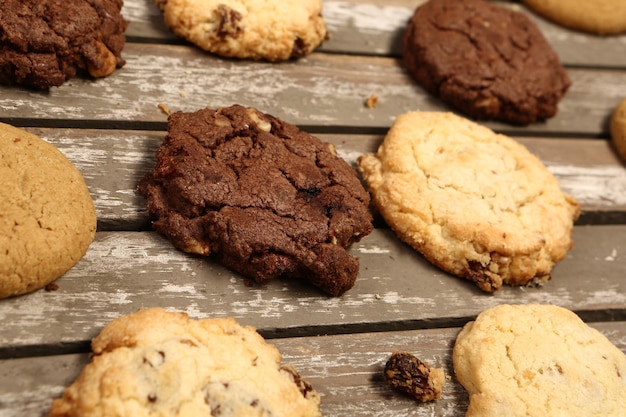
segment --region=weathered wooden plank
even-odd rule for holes
[[[341,416],[366,417],[429,416],[462,416],[468,404],[467,394],[454,376],[451,355],[458,328],[438,329],[294,338],[269,340],[283,353],[283,363],[294,365],[322,396],[321,409],[325,417]],[[3,417],[44,416],[55,398],[76,378],[89,359],[87,353],[30,358],[0,360],[0,413]],[[435,402],[420,404],[395,392],[383,382],[382,373],[385,363],[391,353],[398,350],[409,351],[433,366],[442,367],[449,377],[445,383],[442,398]],[[626,327],[623,322],[590,323],[599,330],[620,349],[626,352]]]
[[[553,280],[540,288],[505,288],[493,295],[484,294],[468,281],[452,277],[431,265],[409,247],[398,240],[389,229],[378,229],[349,249],[351,253],[360,258],[360,273],[355,286],[342,297],[329,298],[308,284],[295,281],[277,280],[263,287],[252,286],[239,275],[217,264],[214,260],[189,255],[174,249],[168,241],[153,232],[99,232],[87,255],[57,282],[59,289],[50,293],[42,290],[26,295],[0,301],[0,351],[11,352],[18,347],[80,343],[93,337],[108,320],[141,307],[160,306],[184,310],[195,316],[234,316],[272,335],[291,336],[316,333],[387,330],[404,326],[423,327],[453,325],[460,319],[473,316],[485,308],[499,303],[530,302],[552,303],[589,314],[609,311],[623,319],[626,315],[626,282],[621,264],[626,253],[626,226],[578,226],[574,233],[575,248],[553,270]]]
[[[401,38],[405,30],[407,22],[417,6],[423,4],[426,0],[403,0],[387,1],[382,4],[373,0],[350,0],[336,1],[324,0],[323,15],[331,36],[329,40],[322,44],[318,51],[334,53],[355,53],[367,55],[401,56]],[[557,53],[564,65],[575,66],[626,67],[626,35],[601,37],[570,30],[539,17],[517,2],[495,2],[501,5],[526,14],[534,21]],[[152,0],[125,0],[123,14],[130,23],[127,34],[130,40],[141,40],[153,42],[185,42],[175,36],[165,25],[159,10]]]
[[[172,110],[192,111],[206,106],[217,107],[237,103],[255,107],[304,126],[339,126],[360,129],[386,129],[398,114],[413,110],[441,110],[447,108],[416,85],[395,59],[375,57],[315,54],[298,61],[279,64],[225,60],[210,56],[188,46],[129,44],[126,52],[127,65],[109,77],[95,81],[79,78],[44,93],[15,87],[3,87],[0,99],[0,119],[22,125],[91,125],[108,128],[140,126],[147,123],[164,123],[165,117],[158,104],[163,102]],[[519,128],[499,123],[486,123],[495,129],[521,132],[525,135],[544,132],[594,136],[608,135],[608,119],[614,108],[626,95],[626,71],[569,69],[574,84],[559,105],[559,114],[545,122]],[[371,95],[379,97],[376,108],[366,108],[362,102]]]
[[[143,175],[154,167],[154,155],[165,134],[163,131],[134,131],[78,129],[49,129],[27,128],[32,132],[54,144],[78,167],[85,177],[95,203],[100,230],[135,230],[148,227],[148,221],[143,198],[134,191]],[[549,169],[555,174],[565,191],[578,199],[582,206],[583,213],[579,223],[603,223],[605,218],[613,222],[626,222],[626,170],[607,140],[555,138],[516,138],[541,158]],[[340,156],[354,166],[359,155],[369,152],[375,152],[385,135],[318,134],[321,139],[334,144]]]

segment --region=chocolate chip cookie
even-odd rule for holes
[[[466,115],[476,119],[497,120],[517,125],[523,125],[555,116],[558,102],[568,89],[571,82],[558,57],[536,26],[527,16],[484,0],[431,0],[417,8],[409,23],[403,38],[403,61],[409,73],[425,90]]]
[[[181,417],[202,416],[241,417],[273,416],[278,417],[322,417],[319,409],[320,397],[310,384],[302,378],[293,367],[282,363],[281,354],[275,346],[268,343],[251,326],[242,326],[231,318],[191,319],[184,313],[166,311],[160,308],[149,308],[112,320],[92,342],[93,357],[78,377],[51,406],[48,417],[155,416]]]
[[[226,57],[281,61],[304,56],[310,53],[324,41],[327,36],[327,29],[321,14],[322,10],[322,0],[224,0],[209,2],[202,0],[154,0],[162,12],[166,23],[174,33],[209,52]]]
[[[93,77],[106,77],[125,64],[121,54],[125,44],[124,32],[128,24],[121,15],[122,0],[3,0],[0,12],[0,84],[17,84],[42,89],[54,86],[59,86],[78,73],[87,73]]]
[[[436,265],[454,275],[469,279],[485,292],[497,291],[503,283],[511,285],[535,285],[549,281],[553,265],[564,258],[573,244],[572,236],[574,220],[578,217],[580,208],[577,201],[562,191],[557,180],[536,156],[512,138],[499,134],[479,124],[451,113],[429,112],[408,112],[397,117],[376,154],[364,154],[357,160],[358,166],[373,196],[374,205],[398,236]]]
[[[296,277],[306,279],[330,295],[337,296],[344,293],[354,285],[359,269],[358,260],[344,249],[372,231],[372,217],[368,210],[369,196],[361,184],[353,168],[336,155],[332,146],[290,124],[255,109],[235,105],[215,110],[205,109],[192,113],[175,112],[169,118],[167,136],[158,151],[156,167],[139,184],[139,192],[147,198],[147,208],[155,229],[165,235],[178,248],[187,252],[205,255],[214,254],[223,264],[261,284],[278,277]]]

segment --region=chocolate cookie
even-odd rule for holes
[[[344,249],[372,231],[372,217],[368,210],[369,196],[361,184],[354,169],[336,155],[332,146],[288,123],[254,109],[236,105],[216,110],[205,109],[192,113],[174,112],[169,118],[168,133],[157,153],[157,166],[139,184],[139,192],[147,197],[147,210],[154,220],[153,227],[169,238],[174,245],[183,251],[205,255],[215,254],[223,264],[261,284],[279,276],[304,278],[331,295],[341,295],[353,286],[359,270],[358,260]]]
[[[125,64],[121,56],[125,41],[124,32],[128,24],[121,15],[122,0],[4,0],[0,9],[0,84],[18,84],[43,89],[53,86],[59,86],[79,72],[85,71],[94,77],[106,77]]]
[[[466,115],[478,119],[493,119],[517,125],[524,125],[539,120],[550,118],[556,114],[558,102],[568,89],[571,83],[556,54],[533,22],[524,15],[483,0],[431,0],[417,8],[403,37],[403,61],[409,73],[425,90]]]

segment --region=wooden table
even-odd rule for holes
[[[450,352],[460,327],[488,307],[503,303],[553,303],[573,310],[626,352],[626,169],[609,145],[608,120],[613,109],[626,95],[626,36],[596,37],[569,31],[532,15],[566,66],[574,84],[561,102],[557,117],[522,128],[496,123],[484,123],[495,130],[513,136],[539,156],[560,181],[562,188],[580,201],[583,210],[574,232],[575,248],[554,268],[552,281],[539,288],[504,288],[491,296],[480,291],[472,284],[439,271],[401,241],[381,222],[372,233],[349,250],[360,259],[360,275],[354,288],[340,298],[330,298],[308,285],[278,280],[264,287],[247,286],[244,279],[213,261],[178,252],[161,236],[150,230],[143,200],[135,191],[138,180],[155,165],[154,152],[163,139],[167,120],[160,103],[174,111],[242,104],[273,114],[333,143],[341,156],[353,165],[359,154],[375,151],[396,115],[411,110],[447,110],[443,104],[429,96],[408,77],[399,62],[399,41],[406,23],[420,0],[325,0],[324,15],[332,36],[318,51],[301,60],[277,64],[227,60],[212,56],[174,37],[165,26],[152,0],[126,0],[123,12],[129,22],[125,67],[104,80],[77,78],[46,93],[11,87],[0,87],[0,120],[31,130],[57,146],[83,172],[95,202],[99,232],[85,257],[57,282],[57,291],[41,291],[0,301],[0,416],[41,416],[88,361],[89,342],[109,320],[142,307],[158,306],[185,311],[195,318],[230,316],[255,327],[282,351],[286,363],[293,364],[322,395],[322,412],[327,416],[463,416],[469,398],[454,376]],[[423,405],[395,393],[381,380],[384,363],[393,350],[408,350],[435,366],[443,367],[449,376],[441,400]],[[370,95],[378,97],[378,105],[370,109],[363,104]],[[505,1],[504,5],[528,13],[519,3]]]

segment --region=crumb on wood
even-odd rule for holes
[[[407,395],[412,397],[421,402],[433,401],[439,399],[441,396],[446,377],[442,368],[438,368],[430,367],[427,362],[423,362],[409,352],[394,352],[385,365],[384,376],[385,381],[394,389]]]
[[[50,292],[58,290],[59,287],[58,284],[54,283],[49,283],[44,287],[45,291]]]
[[[158,107],[162,112],[168,116],[171,115],[171,112],[169,108],[166,104],[162,103],[158,103]]]
[[[366,98],[364,103],[366,108],[374,108],[377,106],[378,102],[378,97],[375,95],[371,95],[367,98]]]

